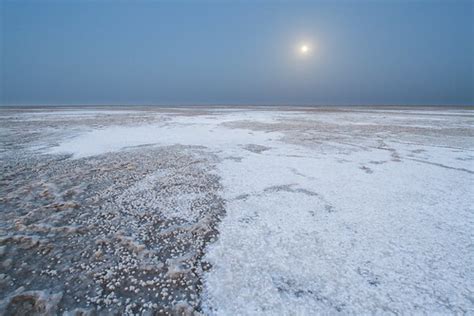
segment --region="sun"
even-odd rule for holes
[[[319,51],[317,44],[314,40],[308,39],[302,39],[295,41],[292,46],[292,51],[295,58],[302,60],[310,60],[314,58],[312,57],[317,57],[316,55],[317,53],[318,55]]]

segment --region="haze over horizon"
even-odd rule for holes
[[[208,104],[303,105],[474,105],[474,1],[389,1],[381,2],[321,1],[307,2],[263,1],[259,2],[161,1],[72,1],[68,2],[46,1],[0,1],[0,105],[102,105],[109,104],[132,105],[164,104],[173,105]]]

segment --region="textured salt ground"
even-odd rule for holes
[[[208,312],[219,314],[241,313],[243,307],[246,314],[310,314],[315,312],[380,313],[434,312],[447,313],[470,311],[473,307],[469,297],[472,286],[472,175],[453,170],[413,163],[392,162],[370,166],[372,172],[368,173],[355,163],[300,157],[289,160],[284,156],[271,156],[266,158],[254,157],[243,160],[244,165],[237,169],[230,160],[221,167],[229,180],[223,183],[228,193],[227,214],[220,226],[220,238],[208,251],[206,258],[214,267],[206,278]],[[357,161],[377,158],[381,161],[391,159],[388,154],[378,156],[364,153]],[[431,190],[426,189],[427,183],[441,183]],[[228,285],[228,292],[222,291],[222,284]]]
[[[1,150],[7,157],[37,155],[47,152],[56,156],[73,154],[67,161],[86,161],[100,157],[106,162],[117,155],[128,155],[130,162],[149,153],[153,157],[164,151],[173,157],[184,155],[193,161],[203,159],[204,178],[197,177],[193,186],[214,175],[213,199],[222,200],[226,214],[219,225],[217,242],[212,237],[202,243],[203,256],[191,262],[206,267],[190,280],[204,287],[187,293],[180,284],[172,295],[182,295],[180,300],[166,302],[160,298],[140,301],[140,294],[117,295],[119,299],[130,297],[133,311],[202,311],[207,314],[303,314],[326,313],[466,313],[473,312],[473,175],[473,116],[471,111],[440,109],[392,110],[380,109],[280,109],[258,110],[249,108],[235,111],[228,109],[197,110],[193,109],[135,111],[134,115],[119,113],[81,114],[76,118],[68,112],[67,117],[39,120],[39,125],[27,128],[21,119],[4,118],[10,138],[21,131],[27,136],[23,146],[8,138]],[[193,221],[205,220],[202,214],[217,212],[211,218],[217,223],[224,210],[220,206],[208,208],[195,217],[188,206],[196,197],[193,192],[181,192],[180,188],[161,195],[150,189],[166,179],[175,179],[166,168],[153,167],[147,174],[130,181],[123,181],[124,187],[107,191],[112,200],[98,203],[108,212],[115,213],[123,224],[118,229],[133,239],[121,239],[127,252],[131,241],[142,241],[167,225],[143,225],[149,220],[137,219],[145,208],[152,218],[162,206],[167,206],[169,216],[181,226],[186,219]],[[46,285],[36,280],[17,293],[9,292],[10,297],[25,291],[40,301],[40,294],[31,294],[32,290],[56,288],[59,293],[66,293],[63,280],[59,278]],[[99,299],[90,305],[63,298],[59,300],[53,294],[50,305],[67,310],[80,307],[105,308],[107,304]],[[160,249],[164,240],[158,239],[145,246],[146,250]],[[166,275],[172,265],[150,262]],[[177,166],[170,168],[178,178],[182,171]],[[44,266],[44,261],[31,265],[32,269]],[[144,259],[135,257],[133,263],[142,264]],[[159,220],[171,220],[164,214],[160,213]],[[65,128],[69,120],[77,129]],[[105,220],[102,227],[109,227],[109,220]],[[148,281],[142,275],[136,281]],[[110,174],[122,169],[116,166]],[[8,269],[4,276],[14,275]],[[22,114],[26,122],[29,114]],[[125,312],[125,305],[117,309]],[[20,278],[15,286],[25,281]],[[54,131],[46,129],[53,124]]]
[[[150,312],[171,313],[200,309],[201,276],[207,264],[201,261],[205,244],[215,237],[215,226],[219,217],[223,215],[223,200],[216,194],[220,185],[212,173],[213,157],[198,148],[174,147],[127,152],[78,160],[46,158],[40,162],[32,159],[9,162],[5,167],[2,179],[2,224],[2,253],[3,261],[0,287],[5,295],[0,303],[3,314],[27,314],[34,311],[78,312],[77,307],[86,312],[98,311],[125,314]],[[28,178],[21,183],[19,173]]]
[[[0,239],[0,314],[103,313],[151,313],[168,314],[187,313],[201,309],[202,274],[209,266],[201,259],[206,244],[216,238],[216,223],[224,212],[223,201],[218,194],[220,187],[218,178],[213,172],[217,158],[202,147],[170,146],[155,148],[133,146],[125,151],[74,159],[69,155],[42,155],[40,149],[49,148],[59,139],[65,141],[94,128],[103,128],[120,123],[124,126],[137,124],[137,118],[145,124],[164,121],[160,115],[140,112],[131,117],[124,117],[122,111],[92,112],[91,116],[80,112],[77,118],[68,112],[68,118],[48,113],[32,123],[28,115],[22,114],[25,120],[11,120],[11,113],[1,118],[6,131],[2,140]]]
[[[397,112],[397,124],[391,124],[391,118],[371,115],[369,119],[349,114],[335,115],[327,119],[315,116],[313,121],[306,116],[304,121],[283,120],[275,124],[247,121],[237,121],[225,125],[237,128],[283,132],[286,145],[266,144],[274,148],[261,155],[249,155],[237,162],[229,160],[220,165],[227,202],[227,215],[219,226],[220,238],[209,250],[206,257],[214,267],[206,277],[206,312],[213,314],[285,314],[342,313],[473,313],[473,207],[473,144],[472,117],[448,119],[440,112],[434,118],[443,119],[443,125],[433,124],[433,116],[407,117],[402,123]]]

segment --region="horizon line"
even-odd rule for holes
[[[372,103],[364,104],[360,103],[354,104],[311,104],[283,103],[279,104],[263,103],[196,103],[130,103],[88,103],[84,104],[80,103],[72,104],[63,104],[57,103],[53,104],[40,103],[36,104],[0,104],[0,108],[5,107],[80,107],[117,106],[122,107],[127,106],[172,107],[207,107],[205,106],[214,107],[245,107],[249,106],[256,107],[289,107],[366,107],[445,107],[474,107],[474,103],[468,104],[431,104],[427,103],[413,104],[398,104],[394,103],[386,104]]]

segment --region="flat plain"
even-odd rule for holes
[[[0,314],[67,314],[71,315],[118,314],[300,315],[329,314],[473,314],[474,310],[474,114],[470,108],[424,107],[131,107],[47,108],[3,108],[0,112]]]

